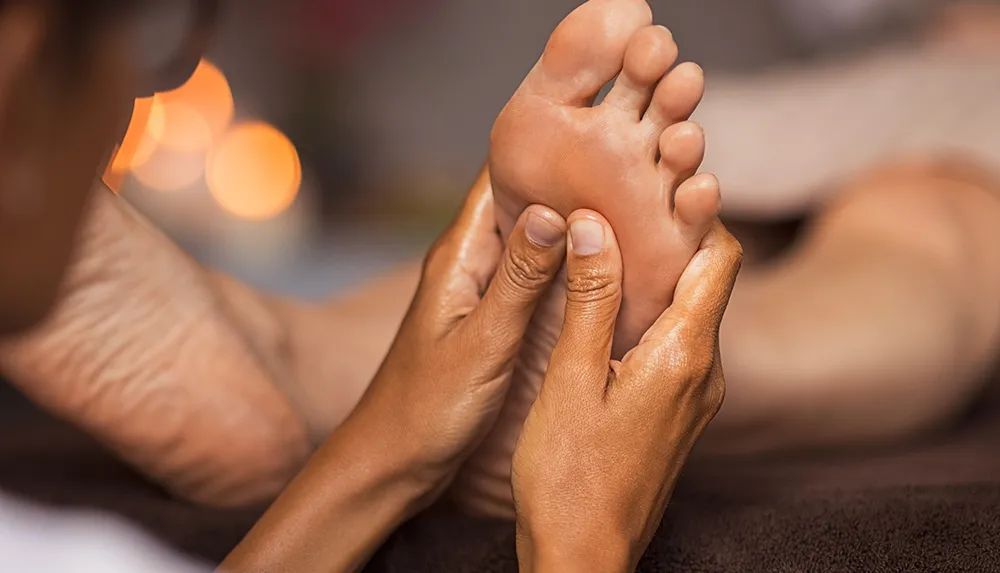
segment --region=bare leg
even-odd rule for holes
[[[722,330],[722,346],[728,382],[727,402],[706,437],[705,450],[739,453],[794,447],[838,446],[897,439],[944,424],[975,398],[983,383],[984,372],[993,362],[1000,329],[1000,187],[989,175],[966,164],[942,160],[901,163],[868,173],[849,185],[835,203],[822,211],[797,248],[775,264],[745,271],[735,292]]]
[[[24,336],[0,341],[0,370],[25,394],[43,408],[84,429],[138,469],[186,499],[221,506],[255,504],[272,499],[300,469],[314,444],[326,438],[358,402],[391,342],[417,284],[418,264],[347,298],[314,305],[266,296],[224,276],[203,269],[104,188],[98,190],[59,306],[40,329]]]

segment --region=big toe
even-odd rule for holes
[[[638,31],[629,42],[626,52],[622,71],[604,102],[605,104],[624,110],[636,119],[640,119],[651,101],[655,87],[678,58],[678,49],[671,33],[667,28],[660,26],[649,26]]]
[[[603,87],[621,71],[630,39],[639,30],[650,25],[652,18],[651,10],[645,0],[590,0],[575,10],[561,22],[552,35],[539,62],[528,76],[525,86],[532,93],[561,104],[589,105]]]

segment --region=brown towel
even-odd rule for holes
[[[755,572],[858,571],[869,573],[912,571],[1000,572],[1000,396],[984,400],[970,419],[946,435],[899,448],[848,454],[695,463],[687,468],[664,523],[641,564],[639,571],[700,572]],[[240,538],[260,512],[205,510],[175,500],[135,475],[79,433],[44,416],[7,391],[0,391],[0,488],[61,506],[92,507],[120,513],[180,550],[218,562]],[[389,572],[517,571],[512,525],[468,518],[446,507],[437,507],[402,528],[375,557],[369,570]]]

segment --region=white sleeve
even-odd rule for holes
[[[74,512],[62,512],[44,509],[6,498],[0,496],[0,570],[22,573],[184,573],[207,573],[210,569],[175,554],[158,544],[149,537],[116,518],[96,513]]]

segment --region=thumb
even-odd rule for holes
[[[534,204],[524,211],[516,223],[494,277],[482,299],[464,323],[474,333],[481,335],[489,333],[490,344],[502,353],[513,352],[522,340],[538,301],[546,291],[561,267],[564,259],[566,239],[566,222],[554,210]]]
[[[574,212],[569,218],[570,234],[567,261],[566,310],[562,332],[553,354],[549,369],[551,376],[546,378],[561,383],[575,383],[606,382],[610,365],[612,341],[621,301],[623,269],[620,251],[611,226],[601,215],[588,210]]]

